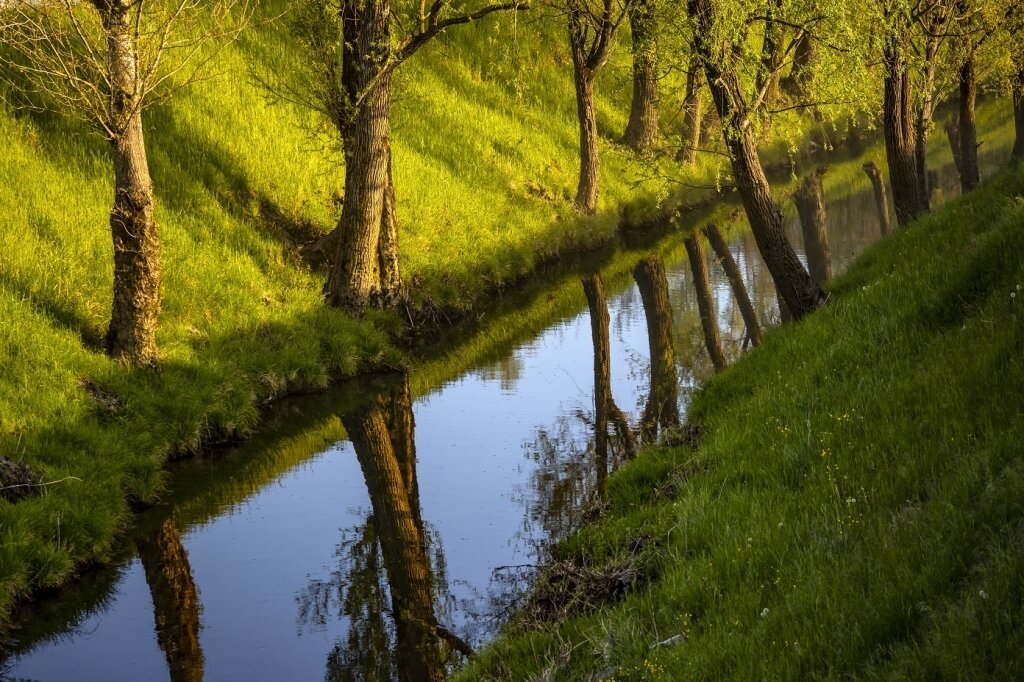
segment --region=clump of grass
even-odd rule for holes
[[[1018,256],[1024,244],[1024,172],[1006,173],[871,248],[831,286],[832,304],[804,321],[772,331],[763,346],[708,383],[694,401],[689,418],[701,427],[698,467],[680,480],[672,473],[696,455],[687,448],[649,449],[609,480],[609,508],[598,521],[561,545],[560,554],[586,554],[596,566],[617,555],[631,538],[646,533],[658,544],[651,579],[617,602],[541,627],[514,627],[470,663],[460,679],[528,679],[544,672],[551,679],[587,679],[596,671],[610,671],[618,679],[743,679],[828,677],[1013,679],[1024,667],[1024,585],[1019,578],[1024,559],[1024,465],[1018,445],[1024,441],[1024,266]],[[655,493],[667,480],[679,488],[673,497]],[[653,646],[682,634],[677,646]]]

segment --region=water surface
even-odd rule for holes
[[[598,497],[606,473],[624,459],[646,413],[663,420],[645,435],[655,439],[684,414],[692,391],[713,373],[704,345],[690,267],[679,236],[695,226],[685,225],[652,246],[622,250],[606,260],[602,276],[608,320],[607,348],[596,348],[592,320],[602,315],[584,295],[579,273],[562,274],[523,307],[540,310],[547,295],[554,319],[523,315],[523,327],[505,331],[501,353],[444,378],[372,377],[340,387],[323,396],[286,401],[277,408],[266,431],[236,452],[180,467],[166,503],[142,514],[111,567],[90,573],[68,591],[30,606],[19,618],[5,672],[12,678],[47,680],[423,680],[440,679],[470,649],[488,640],[553,540],[570,533]],[[880,235],[874,199],[865,177],[828,192],[829,238],[836,273]],[[724,221],[718,219],[762,325],[779,321],[774,289],[745,223]],[[731,286],[708,247],[715,317],[728,359],[742,354],[746,334]],[[630,270],[634,261],[653,257],[664,264],[668,310],[646,306]],[[654,349],[669,358],[670,367],[651,362],[648,321],[670,330],[671,341]],[[942,170],[940,196],[956,194],[955,173]],[[595,351],[608,353],[607,386],[595,370]],[[788,230],[795,246],[802,244],[794,210],[788,207]],[[445,375],[443,358],[431,364],[431,377]],[[651,384],[662,388],[651,400]]]

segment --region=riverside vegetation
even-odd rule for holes
[[[840,114],[803,116],[799,110],[812,105],[808,76],[797,73],[811,62],[809,40],[821,19],[796,8],[793,21],[767,18],[763,37],[747,42],[747,32],[740,30],[742,49],[728,49],[732,20],[745,23],[738,13],[717,14],[717,3],[689,2],[686,12],[700,30],[694,36],[690,70],[668,68],[659,85],[667,92],[685,92],[686,116],[692,118],[698,71],[706,74],[720,121],[720,141],[709,143],[711,153],[681,167],[664,149],[641,157],[612,142],[625,130],[632,146],[640,146],[638,128],[649,129],[653,111],[629,104],[630,62],[623,52],[601,52],[620,24],[631,19],[635,56],[651,57],[650,42],[637,47],[638,36],[650,18],[631,16],[626,2],[621,14],[588,15],[577,0],[568,0],[559,10],[525,18],[520,11],[500,12],[429,42],[415,43],[433,30],[442,14],[420,12],[420,26],[411,41],[423,51],[400,70],[387,70],[387,102],[379,105],[390,116],[391,86],[395,86],[394,139],[375,131],[386,143],[386,187],[381,219],[364,199],[343,176],[367,160],[353,161],[352,140],[359,135],[341,123],[333,133],[320,116],[304,109],[269,74],[289,74],[299,68],[294,51],[296,27],[280,19],[287,4],[274,0],[257,5],[249,27],[217,53],[211,77],[152,107],[141,120],[141,105],[124,109],[133,122],[125,128],[105,123],[116,161],[126,129],[138,134],[134,147],[141,147],[142,125],[147,137],[148,168],[155,186],[155,224],[151,196],[134,220],[143,232],[159,224],[162,238],[162,311],[150,310],[141,324],[156,335],[135,361],[110,340],[118,316],[117,293],[114,297],[114,324],[103,334],[111,307],[109,262],[122,263],[124,235],[119,243],[117,220],[127,215],[124,205],[110,213],[110,158],[102,139],[56,107],[21,110],[9,107],[0,112],[0,132],[7,143],[1,156],[0,233],[6,247],[0,265],[0,362],[0,456],[4,461],[31,465],[35,478],[28,486],[43,493],[0,503],[0,615],[7,613],[15,600],[37,589],[63,585],[85,562],[104,562],[130,518],[130,505],[143,506],[160,497],[165,481],[163,466],[168,459],[195,454],[208,444],[250,435],[260,419],[262,405],[287,393],[322,389],[333,379],[366,371],[407,365],[411,361],[393,341],[408,332],[481,310],[492,297],[529,276],[539,265],[570,252],[593,248],[612,240],[626,213],[631,217],[663,216],[681,208],[680,197],[666,189],[674,184],[697,188],[698,198],[707,199],[725,182],[725,164],[730,163],[758,242],[786,302],[795,316],[801,318],[827,301],[818,283],[812,280],[784,237],[758,152],[780,159],[796,154],[811,130],[826,141],[840,134],[839,126],[855,127],[863,113],[855,106],[835,104]],[[901,164],[893,189],[900,224],[927,211],[925,152],[937,100],[936,68],[960,65],[961,104],[962,138],[954,146],[965,188],[974,185],[977,165],[974,122],[974,55],[994,31],[985,23],[1001,11],[995,2],[961,14],[929,9],[920,24],[932,26],[917,37],[915,25],[896,22],[893,35],[883,41],[886,131],[917,116],[916,138],[903,129],[900,141],[887,138],[890,166]],[[732,369],[706,391],[692,414],[704,433],[700,454],[688,457],[700,470],[677,466],[681,450],[668,455],[646,454],[613,485],[610,519],[623,507],[616,496],[629,489],[631,476],[648,481],[697,472],[712,478],[726,471],[743,472],[719,481],[716,495],[730,492],[726,484],[758,479],[742,456],[722,467],[714,456],[719,412],[746,400],[758,372],[790,370],[770,391],[789,384],[811,390],[794,391],[791,404],[755,406],[779,424],[777,447],[785,443],[791,427],[785,408],[829,403],[828,382],[803,377],[816,354],[826,348],[841,349],[844,344],[826,334],[827,325],[845,311],[855,311],[864,293],[855,293],[857,273],[878,273],[871,261],[885,261],[886,246],[873,252],[865,264],[827,288],[838,303],[797,327],[770,335],[766,349],[741,365],[759,369]],[[639,506],[624,513],[608,536],[596,525],[562,547],[568,562],[618,560],[615,547],[638,547],[639,577],[656,586],[655,578],[674,570],[722,570],[728,579],[728,566],[714,563],[715,549],[734,536],[704,525],[705,544],[683,545],[682,556],[698,558],[693,562],[677,561],[670,548],[683,525],[662,525],[660,505],[684,504],[686,497],[660,500],[656,491],[685,488],[680,481],[670,481],[632,499]],[[400,296],[388,292],[386,310],[364,311],[366,301],[357,301],[329,281],[348,266],[333,263],[330,277],[303,261],[303,248],[329,233],[334,224],[367,227],[348,212],[361,211],[385,233],[395,224],[392,205],[402,231],[401,268],[404,285]],[[962,242],[964,230],[945,239],[937,226],[953,223],[936,215],[924,219],[938,241],[918,263],[913,259],[928,237],[916,237],[924,228],[910,228],[891,243],[907,245],[907,271],[898,275],[910,278],[887,314],[900,315],[899,301],[916,310],[928,299],[926,265],[957,243],[961,245],[956,266],[965,268],[954,292],[940,287],[949,297],[987,305],[988,287],[1005,282],[967,257],[988,232],[977,231],[972,242]],[[541,636],[548,655],[527,665],[545,665],[570,675],[593,662],[567,656],[553,643],[574,641],[572,631],[594,615],[560,625]],[[657,661],[623,652],[622,642],[633,642],[635,655],[650,632],[637,623],[633,639],[608,631],[602,650],[604,667],[657,666]],[[924,76],[923,101],[914,112],[907,108],[910,87],[902,57],[916,38],[927,42]],[[824,76],[849,61],[850,37],[858,29],[841,23],[852,19],[841,7],[827,16],[848,41],[817,59]],[[1009,210],[1017,176],[1008,176],[957,206],[988,199],[986,211]],[[940,55],[936,35],[972,20],[981,28],[961,31],[957,49]],[[4,85],[5,100],[17,101],[18,89],[32,90],[15,69]],[[856,346],[886,327],[875,319],[868,330],[842,329]],[[586,21],[599,22],[592,58],[583,59]],[[991,84],[1011,80],[1005,52],[990,60],[1004,70],[987,76]],[[797,105],[772,110],[773,91],[791,89]],[[785,479],[794,490],[815,484],[810,465],[801,459],[793,470],[805,474],[809,482]],[[872,372],[907,369],[910,357],[898,356],[890,364],[874,361]],[[854,526],[856,494],[840,500],[851,508],[835,517]],[[841,499],[851,484],[839,480],[835,464],[829,467],[833,490]],[[947,360],[965,349],[965,345],[936,350],[946,369],[957,366]],[[830,669],[831,659],[816,668],[797,654],[779,665],[809,665],[809,670]],[[696,605],[688,614],[697,629],[711,607]],[[642,517],[643,537],[658,541],[632,542],[636,513]],[[789,452],[767,459],[773,470],[789,467]],[[787,46],[771,29],[780,24],[794,29]],[[673,120],[671,96],[660,101],[662,120]],[[973,427],[962,434],[944,425],[965,443],[981,438]],[[848,80],[859,88],[868,82],[866,66]],[[324,280],[328,280],[328,302],[356,314],[348,315],[324,306]],[[796,51],[788,81],[781,75],[789,52]],[[915,510],[934,498],[929,494],[908,499]],[[118,251],[100,226],[111,220]],[[942,482],[924,477],[905,483],[928,487]],[[915,327],[908,322],[906,328],[888,330],[895,335],[905,332],[912,342]],[[970,323],[977,309],[970,306],[956,322]],[[739,508],[748,491],[739,486],[732,502]],[[885,557],[887,570],[899,570],[899,557]],[[573,49],[563,43],[567,12]],[[851,543],[862,537],[849,528],[840,538]],[[759,570],[756,563],[732,565],[736,571]],[[964,408],[983,410],[986,404],[974,398]],[[678,655],[678,649],[666,646],[656,657]],[[18,55],[10,56],[4,46],[5,64],[20,64]],[[707,519],[735,508],[728,506],[719,511],[704,509]],[[741,382],[733,392],[717,388],[731,381]],[[907,437],[893,421],[895,443]],[[881,443],[865,438],[858,442],[868,450]],[[933,420],[946,413],[946,406],[934,405]],[[597,164],[594,144],[598,137],[603,163]],[[882,3],[881,14],[890,17],[893,3]],[[531,635],[525,638],[531,651],[541,644]],[[686,44],[685,28],[670,35]],[[1014,100],[1018,124],[1024,100]],[[575,105],[569,71],[575,66]],[[476,664],[485,667],[493,654],[484,654]],[[1002,222],[992,220],[982,227],[994,231]],[[888,630],[866,632],[865,636],[885,637]],[[372,77],[363,85],[373,91],[379,81]],[[640,591],[628,599],[642,599],[654,591]],[[952,391],[957,383],[946,379],[941,388]],[[384,246],[370,248],[385,261]],[[386,8],[388,3],[368,2],[365,7]],[[879,548],[863,540],[867,555]],[[651,622],[658,633],[664,628],[655,616]],[[99,12],[112,11],[107,4],[95,3]],[[521,646],[512,639],[496,648]],[[750,425],[749,446],[758,442]],[[104,32],[116,22],[105,16]],[[1005,48],[1005,38],[987,42]],[[686,24],[682,14],[667,21]],[[36,2],[7,3],[35,8]],[[757,415],[754,406],[744,404],[742,409]],[[130,224],[120,229],[134,239]],[[796,493],[783,502],[796,506]],[[762,609],[766,623],[773,606]],[[894,482],[892,496],[904,494]],[[991,254],[1007,259],[1009,250]],[[819,329],[815,338],[799,337]],[[833,401],[847,398],[836,390]],[[788,556],[799,564],[799,551]],[[1008,10],[1006,21],[1019,19]],[[495,9],[522,9],[516,4]],[[822,445],[838,448],[839,440]],[[753,76],[743,70],[753,63]],[[950,553],[964,548],[941,547]],[[995,344],[997,334],[983,340]],[[743,91],[754,85],[753,97]],[[855,647],[856,637],[843,643]],[[899,347],[909,353],[914,344]],[[297,37],[314,42],[307,33]],[[574,200],[572,188],[580,180]],[[946,563],[957,564],[957,554]],[[1006,463],[993,460],[992,468]],[[640,76],[632,73],[634,87]]]
[[[825,677],[1015,679],[1024,668],[1024,460],[1024,411],[1024,268],[1018,255],[1024,244],[1024,172],[1018,169],[935,211],[866,251],[849,271],[829,284],[830,305],[807,320],[772,331],[760,348],[705,384],[691,405],[688,422],[699,434],[696,446],[650,447],[610,478],[604,514],[556,547],[553,565],[541,574],[536,593],[503,636],[483,651],[457,679],[709,679],[744,679]],[[601,579],[570,581],[579,574],[623,579],[618,591],[592,590]]]
[[[165,460],[196,453],[207,443],[247,435],[260,421],[261,405],[283,394],[322,389],[333,378],[407,363],[407,357],[386,338],[403,323],[399,315],[379,315],[356,321],[323,306],[323,274],[304,266],[296,247],[333,228],[343,187],[340,157],[308,111],[283,101],[270,105],[258,74],[288,68],[291,37],[277,24],[259,22],[217,56],[217,74],[149,112],[146,129],[163,249],[163,309],[156,335],[161,355],[159,372],[132,369],[103,355],[105,325],[110,311],[110,236],[104,229],[111,195],[106,145],[83,124],[60,114],[4,108],[0,117],[0,178],[0,235],[4,243],[0,274],[0,456],[32,465],[46,486],[46,493],[14,504],[0,500],[0,615],[31,590],[64,584],[84,562],[102,561],[130,518],[130,507],[157,499],[164,485]],[[580,216],[570,201],[577,142],[568,49],[558,47],[561,27],[555,21],[519,23],[512,15],[481,22],[434,44],[397,76],[404,90],[395,110],[394,170],[403,240],[402,266],[413,287],[411,306],[463,316],[557,255],[606,243],[616,234],[620,207],[654,208],[664,191],[657,183],[635,185],[642,163],[607,140],[625,126],[628,113],[628,61],[612,59],[595,103],[606,156],[597,215]],[[710,158],[682,173],[696,184],[707,184],[721,165]],[[285,3],[263,3],[258,19],[277,17]]]

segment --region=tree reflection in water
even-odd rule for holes
[[[166,658],[172,682],[184,682],[201,681],[204,676],[204,656],[200,645],[201,607],[187,553],[182,543],[175,519],[172,514],[153,533],[139,538],[136,544],[153,603],[157,641]]]
[[[352,441],[368,490],[372,511],[364,525],[344,533],[335,553],[339,567],[325,580],[312,580],[298,598],[300,623],[316,626],[338,617],[350,621],[346,638],[336,644],[327,659],[327,680],[396,680],[411,682],[442,680],[459,655],[469,655],[469,646],[438,621],[436,603],[451,604],[439,538],[428,535],[421,516],[417,479],[412,404],[407,377],[365,381],[377,383],[375,397],[343,412],[341,419]]]
[[[650,389],[640,421],[641,439],[646,442],[655,441],[660,430],[678,427],[680,419],[676,359],[672,334],[673,324],[666,271],[661,256],[651,256],[640,261],[634,269],[633,274],[641,295],[646,320],[649,345],[650,369]]]

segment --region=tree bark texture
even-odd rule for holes
[[[698,234],[693,234],[685,240],[685,246],[688,256],[693,276],[694,286],[706,346],[716,371],[720,371],[728,365],[722,346],[710,283],[710,278],[703,245]]]
[[[115,197],[110,219],[114,251],[114,277],[112,314],[106,337],[107,352],[113,357],[135,365],[153,365],[157,359],[156,328],[161,306],[161,248],[154,216],[154,198],[143,133],[137,56],[132,36],[131,3],[120,0],[102,5],[101,14],[106,34],[109,68],[111,76],[111,113],[117,129],[111,141],[115,181]]]
[[[683,109],[683,129],[682,138],[683,142],[677,155],[677,161],[682,161],[691,166],[696,164],[698,150],[701,146],[703,114],[702,77],[702,68],[698,56],[694,53],[689,60]]]
[[[878,213],[881,235],[886,236],[891,230],[891,226],[887,193],[885,184],[881,170],[877,163],[873,160],[868,163],[863,165],[863,169],[871,181],[872,185]]]
[[[662,259],[657,256],[651,256],[640,261],[632,271],[640,292],[646,319],[650,356],[650,392],[641,419],[641,440],[648,442],[655,441],[659,429],[678,427],[680,420],[678,401],[678,383],[672,332],[673,324],[667,277]]]
[[[401,280],[398,265],[398,244],[391,165],[391,128],[392,82],[390,73],[380,73],[390,48],[390,0],[344,3],[346,42],[343,52],[343,82],[348,108],[338,116],[336,123],[342,136],[345,155],[345,198],[334,244],[336,249],[324,291],[329,304],[358,315],[368,307],[386,307],[394,304],[400,296]]]
[[[632,38],[633,76],[633,85],[630,115],[623,137],[623,142],[635,151],[642,153],[649,151],[656,142],[659,132],[658,103],[659,93],[658,72],[658,49],[655,0],[636,0],[629,9],[629,16]]]
[[[204,678],[204,655],[200,646],[201,607],[188,557],[173,517],[168,517],[152,535],[136,542],[139,556],[151,595],[154,611],[157,641],[166,658],[172,682],[201,682]]]
[[[903,226],[927,211],[927,198],[921,195],[922,181],[919,177],[917,153],[917,141],[913,120],[911,85],[907,67],[897,45],[890,39],[885,50],[884,102],[883,107],[885,143],[897,223]]]
[[[729,59],[723,61],[717,58],[718,53],[731,54],[731,49],[717,50],[708,42],[714,34],[715,18],[711,0],[688,0],[688,13],[695,21],[694,48],[700,56],[722,128],[724,140],[731,160],[734,178],[759,249],[778,290],[797,319],[823,305],[826,299],[820,287],[807,272],[785,235],[781,213],[773,198],[757,152],[757,145],[741,94],[741,86],[734,66]]]
[[[579,120],[579,139],[580,161],[579,178],[575,202],[577,209],[586,214],[593,214],[596,210],[600,176],[600,161],[594,93],[594,83],[595,77],[585,65],[576,65],[574,73],[577,108]]]
[[[771,106],[778,97],[783,51],[784,27],[776,19],[780,10],[781,0],[773,0],[765,4],[766,12],[760,62],[755,85],[758,92],[767,87],[765,101]]]
[[[959,138],[961,163],[959,167],[962,192],[974,190],[980,183],[980,176],[975,108],[977,95],[977,87],[974,57],[972,53],[961,67],[959,74]]]
[[[832,267],[827,228],[826,208],[822,183],[825,168],[820,168],[805,177],[793,195],[798,212],[804,239],[805,250],[811,275],[821,286],[832,278]]]
[[[747,337],[755,347],[761,344],[762,338],[761,328],[754,308],[743,280],[741,271],[718,228],[713,223],[704,228],[704,232],[712,246],[725,272],[738,305],[746,327]]]

